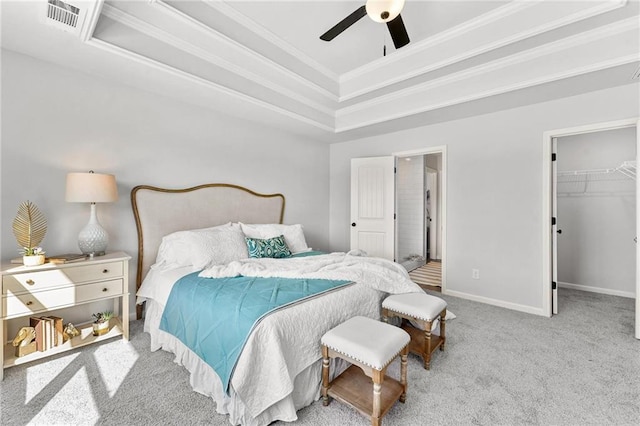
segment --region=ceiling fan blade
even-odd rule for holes
[[[396,18],[391,21],[387,22],[387,25],[392,39],[394,43],[395,48],[398,49],[404,46],[410,42],[410,40],[402,19],[399,14]]]
[[[365,5],[363,5],[326,32],[319,38],[325,41],[330,41],[348,28],[359,20],[366,15],[366,9]]]

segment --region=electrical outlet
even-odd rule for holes
[[[475,279],[480,279],[480,273],[479,269],[472,269],[472,278]]]

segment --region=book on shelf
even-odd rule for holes
[[[55,346],[61,345],[65,342],[64,338],[63,327],[64,329],[63,320],[61,317],[53,316],[49,316],[47,317],[53,320],[54,343]]]
[[[36,333],[36,349],[41,352],[45,350],[44,347],[44,322],[41,318],[37,317],[30,317],[30,326],[34,328]]]
[[[44,322],[44,333],[46,340],[45,345],[44,343],[45,350],[50,350],[53,346],[53,320],[49,318],[45,317],[41,317],[41,318]]]
[[[61,264],[75,262],[82,261],[87,259],[87,255],[83,254],[75,253],[67,253],[65,254],[57,255],[48,257],[46,260],[49,262],[57,264]]]

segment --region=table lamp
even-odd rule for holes
[[[68,202],[81,202],[90,203],[91,207],[90,219],[88,223],[80,232],[78,238],[78,246],[83,254],[100,256],[105,254],[108,242],[108,235],[104,228],[98,222],[96,211],[96,203],[112,202],[116,201],[118,196],[115,176],[110,174],[101,174],[91,171],[86,173],[78,172],[67,174],[66,185],[66,193],[65,200]]]

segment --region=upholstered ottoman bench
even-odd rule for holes
[[[410,293],[389,296],[383,301],[382,308],[383,321],[387,322],[389,318],[396,317],[401,318],[401,327],[411,335],[411,341],[409,348],[410,352],[415,353],[422,356],[425,369],[430,370],[431,354],[439,347],[442,352],[445,347],[445,321],[447,304],[443,299],[423,293]],[[432,326],[436,319],[440,319],[440,336],[432,335]],[[412,327],[411,322],[417,324],[420,328]]]
[[[357,316],[346,321],[326,333],[321,339],[323,359],[322,376],[322,389],[323,405],[328,406],[330,397],[349,405],[370,418],[372,426],[379,426],[382,418],[397,400],[405,402],[407,383],[407,357],[410,338],[408,334],[399,328],[367,317]],[[351,363],[350,367],[329,383],[329,370],[330,358],[341,358]],[[401,356],[400,381],[385,375],[386,369],[397,356]],[[373,380],[373,389],[370,387]]]

